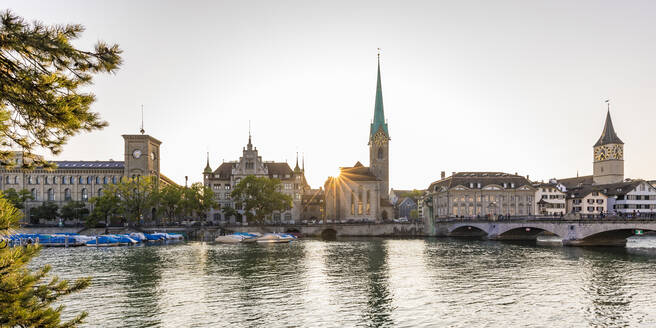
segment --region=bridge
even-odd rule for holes
[[[536,240],[538,235],[547,233],[555,235],[561,238],[564,246],[626,246],[627,238],[635,235],[636,231],[656,231],[656,220],[647,218],[630,218],[610,217],[595,219],[570,219],[556,218],[526,217],[507,220],[465,219],[453,219],[439,220],[431,224],[426,224],[425,230],[429,236],[456,237],[478,237],[493,240]]]
[[[332,239],[338,237],[353,237],[374,236],[379,237],[406,236],[425,236],[423,224],[393,223],[381,223],[377,224],[373,223],[341,223],[339,224],[302,224],[296,225],[292,224],[278,225],[262,225],[234,226],[226,227],[225,230],[229,232],[257,232],[261,233],[276,232],[296,232],[300,233],[304,236],[315,237],[319,237],[327,239]]]

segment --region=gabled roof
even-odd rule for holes
[[[232,170],[236,163],[232,163],[228,162],[228,163],[224,162],[213,172],[216,178],[218,176],[219,179],[229,179],[232,173]]]
[[[293,173],[292,169],[290,167],[287,163],[283,162],[282,163],[278,162],[266,162],[263,164],[267,167],[270,178],[274,174],[279,176],[286,175],[290,175],[290,177]]]
[[[589,176],[584,176],[572,178],[558,179],[557,182],[563,184],[568,190],[572,188],[574,188],[585,185],[592,185],[593,183],[593,176],[591,175],[587,175]]]
[[[595,147],[608,144],[624,144],[619,138],[615,132],[610,115],[610,111],[608,111],[607,114],[605,123],[604,128],[600,137],[596,144],[593,146]]]

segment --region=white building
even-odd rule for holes
[[[565,215],[567,211],[566,204],[566,189],[564,185],[555,183],[555,181],[548,183],[541,183],[534,186],[536,188],[534,213],[537,215],[543,215],[554,216]]]

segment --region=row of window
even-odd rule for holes
[[[50,187],[46,192],[46,201],[56,201],[56,195],[55,191]],[[80,191],[80,200],[84,201],[88,201],[89,198],[89,194],[86,188],[82,188]],[[32,188],[30,191],[31,196],[34,201],[41,201],[40,196],[36,188]],[[63,193],[64,201],[68,201],[72,200],[71,191],[70,189],[66,188]],[[102,187],[97,192],[98,197],[102,196]]]
[[[616,209],[656,209],[656,205],[642,204],[615,204],[613,207]]]
[[[68,184],[72,185],[77,184],[82,185],[86,184],[88,185],[92,184],[95,179],[95,184],[110,184],[108,183],[116,184],[118,181],[118,177],[114,176],[109,177],[91,176],[85,176],[87,177],[79,176],[76,177],[72,176],[36,176],[30,175],[25,178],[28,185],[39,185],[42,183],[46,185],[54,184],[55,185],[60,184],[64,185]],[[19,176],[13,176],[13,178],[9,175],[5,177],[4,181],[6,185],[19,184]]]
[[[462,206],[453,206],[451,215],[458,216],[467,216],[482,215],[489,214],[489,211],[484,211],[483,207],[477,206],[478,207],[470,206],[466,207]],[[516,208],[514,207],[506,208],[503,212],[492,211],[494,212],[498,212],[493,214],[516,215],[526,215],[530,214],[530,207],[520,207]],[[450,213],[446,213],[447,215]]]
[[[600,213],[604,212],[604,207],[597,207],[589,206],[586,208],[587,212],[591,213],[593,212]],[[576,207],[573,207],[573,212],[576,213],[580,212],[582,211],[582,207],[578,206],[574,206]]]
[[[567,197],[563,194],[551,195],[544,195],[544,193],[541,197],[541,199],[564,199]]]

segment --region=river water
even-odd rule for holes
[[[89,312],[86,327],[421,327],[656,327],[656,237],[642,237],[630,240],[627,248],[584,248],[562,247],[552,240],[531,244],[510,243],[476,240],[440,239],[350,239],[334,241],[303,240],[287,244],[263,245],[221,245],[193,242],[170,245],[109,248],[48,248],[31,263],[32,267],[48,264],[53,266],[53,274],[69,279],[85,276],[93,277],[92,285],[84,291],[65,297],[65,317],[84,310]]]

